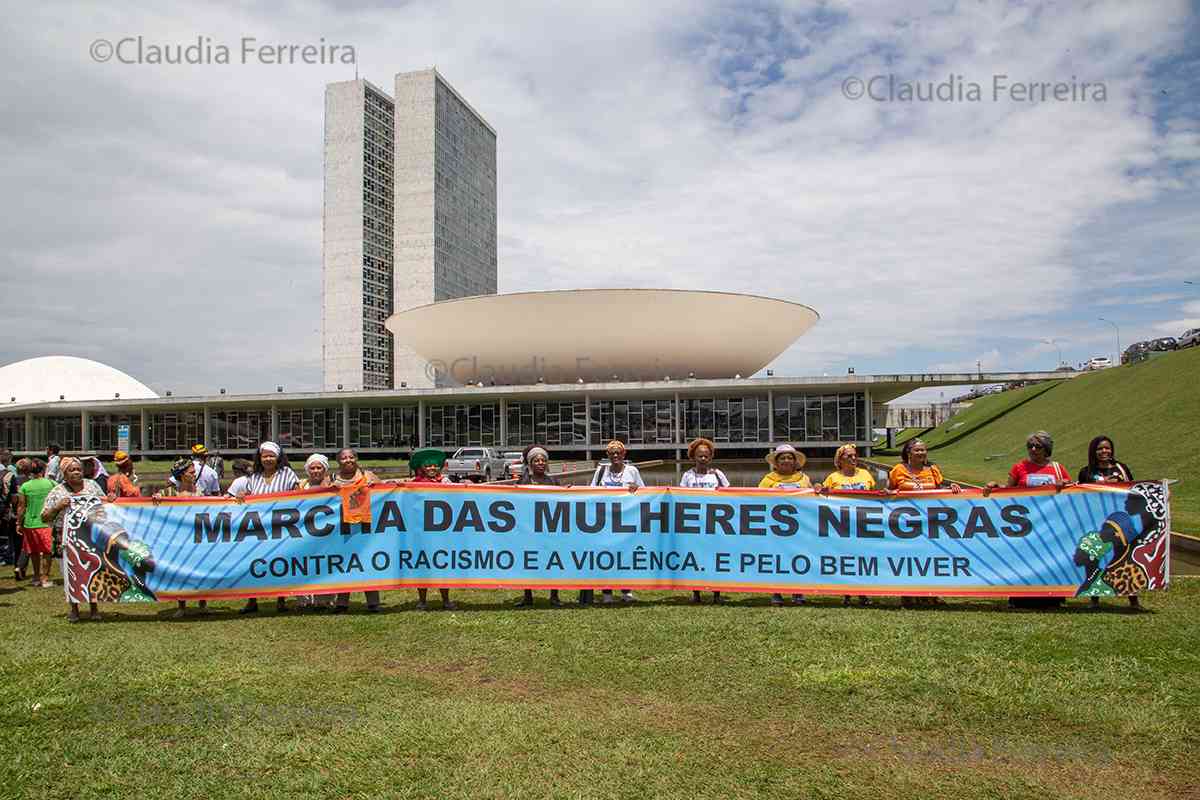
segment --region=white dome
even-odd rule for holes
[[[153,390],[120,370],[92,360],[66,356],[50,356],[29,359],[0,367],[0,403],[15,402],[19,404],[55,402],[61,398],[67,401],[114,399],[118,395],[123,399],[146,399],[159,397]]]

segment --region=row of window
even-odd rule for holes
[[[582,400],[507,403],[505,415],[506,433],[500,440],[500,404],[429,405],[425,408],[426,445],[435,447],[484,446],[522,447],[534,443],[563,446],[600,446],[614,438],[633,444],[674,444],[703,436],[722,443],[768,442],[773,421],[775,441],[816,442],[866,441],[870,428],[869,411],[863,393],[775,395],[773,408],[765,396],[682,398],[677,419],[673,400],[596,400],[587,408]],[[417,445],[416,405],[349,409],[350,446],[366,448],[405,448]],[[297,447],[329,450],[341,444],[342,407],[279,409],[278,436]],[[212,410],[209,415],[210,449],[250,449],[270,437],[270,409]],[[202,411],[155,412],[147,415],[147,433],[151,449],[184,451],[205,437]],[[118,425],[131,426],[131,447],[141,449],[141,415],[90,415],[89,434],[91,448],[100,451],[116,449]],[[80,415],[34,418],[34,447],[39,450],[52,440],[71,450],[81,449]],[[24,450],[25,425],[23,417],[0,418],[0,446]],[[391,385],[390,365],[373,365],[372,380]]]

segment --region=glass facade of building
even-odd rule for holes
[[[417,405],[392,407],[375,407],[351,408],[349,416],[349,446],[357,449],[364,448],[389,448],[406,449],[418,447]]]
[[[613,439],[618,439],[628,444],[670,444],[675,442],[673,427],[673,399],[654,400],[613,400],[593,401],[590,408],[591,424],[591,444],[602,446]]]
[[[465,446],[495,446],[499,444],[499,404],[486,404],[482,405],[439,405],[426,407],[426,445],[432,447],[455,448]]]
[[[253,450],[260,442],[273,439],[294,450],[331,452],[345,445],[360,449],[405,451],[424,446],[452,449],[464,446],[522,448],[533,443],[581,450],[602,448],[612,438],[631,444],[674,449],[701,435],[718,443],[764,445],[771,441],[835,445],[846,441],[870,442],[871,422],[865,393],[763,393],[734,396],[696,396],[680,398],[678,409],[672,397],[645,399],[592,399],[589,406],[582,397],[466,403],[431,403],[424,405],[424,442],[419,441],[420,413],[414,398],[404,405],[348,406],[348,419],[341,403],[276,409],[277,423],[273,432],[270,407],[224,409],[210,406],[206,441],[203,410],[147,410],[147,438],[151,451],[183,452],[202,440],[213,450]],[[142,433],[140,411],[117,413],[92,412],[88,417],[89,449],[109,453],[117,447],[117,426],[129,424],[131,449],[141,450]],[[82,449],[80,414],[33,416],[33,449],[42,449],[51,440],[70,450]],[[25,421],[24,414],[0,417],[0,446],[25,451]]]
[[[277,435],[279,444],[284,447],[308,450],[332,450],[341,448],[343,415],[341,406],[334,407],[289,409],[281,409],[277,410],[278,431]]]
[[[209,417],[210,440],[206,444],[211,449],[256,449],[261,442],[271,440],[271,410],[267,409],[248,409],[211,411]],[[199,437],[195,442],[203,441]]]
[[[67,416],[34,417],[33,423],[34,441],[34,450],[43,450],[50,443],[55,443],[59,445],[65,450],[80,450],[82,446],[82,425],[80,413]]]
[[[680,399],[683,407],[684,437],[688,442],[698,437],[708,438],[714,442],[769,442],[768,396],[757,396],[701,398]]]
[[[131,451],[140,451],[142,446],[141,435],[141,414],[90,414],[89,419],[89,444],[91,449],[98,452],[115,451],[118,445],[118,427],[123,424],[129,425],[129,447]]]
[[[774,432],[776,441],[811,442],[825,442],[866,441],[868,420],[865,397],[861,392],[840,394],[805,395],[799,394],[775,394],[774,399]]]
[[[26,446],[25,438],[26,434],[25,418],[21,417],[14,417],[0,418],[0,446],[13,450],[24,450]]]
[[[435,218],[434,301],[497,293],[497,275],[496,136],[488,127],[439,77],[435,82],[436,119],[434,128],[435,164]]]
[[[584,446],[586,442],[586,413],[584,401],[524,402],[509,402],[506,409],[506,447],[524,447],[531,444]]]
[[[364,83],[363,176],[363,263],[362,267],[363,329],[363,389],[391,389],[393,385],[393,351],[391,335],[385,328],[385,322],[393,307],[394,132],[394,102]]]
[[[149,413],[147,421],[150,450],[187,451],[194,444],[204,441],[203,411],[195,411],[161,412]]]

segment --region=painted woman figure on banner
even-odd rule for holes
[[[1131,596],[1131,606],[1138,607],[1132,596],[1148,590],[1164,588],[1168,581],[1167,563],[1169,542],[1169,506],[1167,489],[1162,482],[1142,482],[1134,484],[1126,498],[1124,510],[1110,513],[1098,529],[1081,537],[1074,556],[1074,562],[1085,569],[1085,576],[1075,596],[1100,597]]]

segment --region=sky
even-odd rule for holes
[[[0,364],[52,353],[98,359],[175,394],[319,389],[324,85],[360,76],[390,90],[395,73],[435,66],[498,131],[499,291],[632,286],[749,292],[801,302],[820,311],[821,321],[771,365],[777,375],[993,370],[1044,369],[1116,352],[1117,346],[1200,326],[1200,24],[1190,3],[789,3],[463,3],[431,2],[5,4],[0,98],[0,256],[7,313],[0,316]],[[263,64],[262,48],[270,44],[354,47],[353,62]],[[200,64],[147,64],[150,49],[191,45],[210,55]],[[103,60],[103,44],[140,36],[142,63]],[[224,45],[232,63],[214,63]]]

